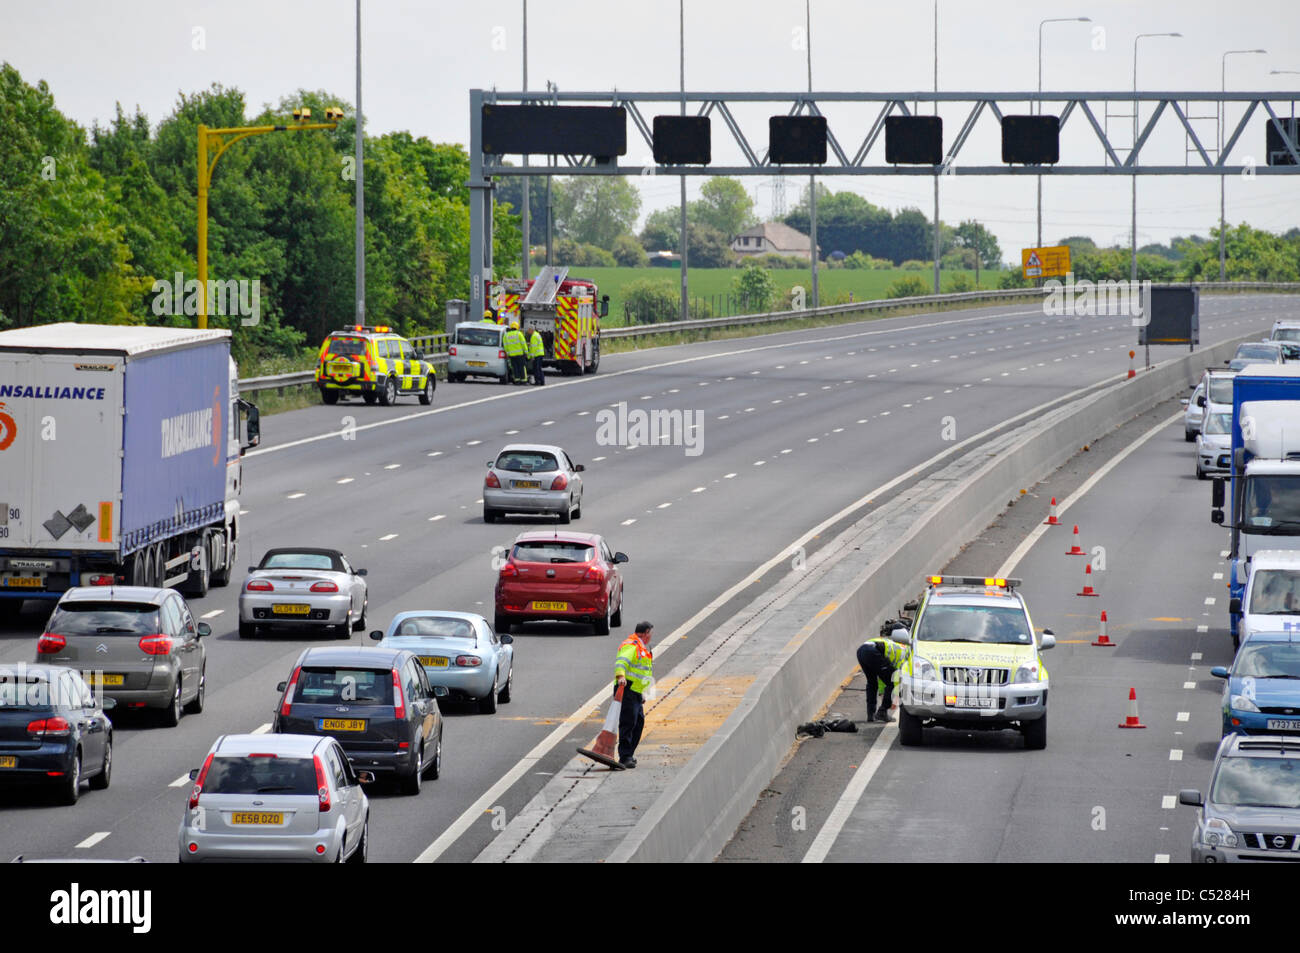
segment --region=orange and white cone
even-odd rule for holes
[[[1080,596],[1097,597],[1099,593],[1095,591],[1091,583],[1091,577],[1092,573],[1091,566],[1091,562],[1085,566],[1085,580],[1083,590],[1076,594]]]
[[[617,757],[618,728],[624,686],[620,685],[615,694],[602,729],[591,749],[577,748],[578,753],[616,770],[624,770]]]
[[[1055,497],[1051,497],[1051,501],[1049,517],[1045,521],[1044,525],[1061,525],[1057,515],[1057,502]]]
[[[1073,544],[1071,549],[1066,552],[1066,555],[1087,555],[1079,544],[1079,528],[1076,523],[1073,527]]]
[[[1139,719],[1135,688],[1130,687],[1128,710],[1126,721],[1118,725],[1119,728],[1144,729],[1148,727],[1141,723]]]
[[[1107,613],[1103,610],[1100,617],[1100,631],[1098,639],[1090,643],[1094,646],[1110,647],[1114,647],[1118,644],[1108,639],[1107,630]]]

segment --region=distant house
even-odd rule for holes
[[[651,267],[671,267],[680,268],[680,257],[676,252],[665,250],[648,253],[648,262]]]
[[[810,259],[811,242],[809,236],[783,223],[777,222],[767,222],[752,227],[738,234],[730,243],[731,250],[742,257],[769,254],[773,254]]]

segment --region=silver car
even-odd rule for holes
[[[1185,441],[1190,442],[1194,441],[1200,432],[1201,424],[1204,413],[1206,385],[1204,379],[1195,386],[1190,397],[1182,402],[1185,408],[1184,415]]]
[[[538,514],[556,514],[563,525],[581,517],[584,465],[574,465],[565,450],[557,446],[516,444],[506,446],[495,459],[487,462],[488,470],[483,489],[483,518],[485,523],[492,523],[509,513]]]
[[[188,863],[211,861],[286,861],[363,863],[367,860],[369,804],[361,785],[375,780],[371,772],[355,771],[333,737],[280,734],[222,736],[214,743],[201,768],[191,770],[192,787],[179,829],[179,862]]]
[[[1239,371],[1245,367],[1254,364],[1285,364],[1285,353],[1281,342],[1264,341],[1262,342],[1249,342],[1239,345],[1233,358],[1224,362],[1232,371]]]
[[[507,634],[498,635],[484,617],[471,613],[430,610],[400,612],[390,623],[386,632],[372,632],[370,638],[379,640],[380,647],[408,650],[417,657],[431,686],[444,686],[452,699],[476,701],[481,713],[495,713],[497,703],[510,703],[513,683],[513,637]]]
[[[448,348],[448,379],[453,382],[463,381],[470,376],[488,376],[508,384],[510,380],[507,360],[502,342],[503,334],[507,329],[503,326],[487,322],[457,324],[454,330],[454,337]]]
[[[1204,421],[1197,439],[1197,457],[1196,472],[1198,479],[1205,480],[1209,474],[1219,474],[1228,473],[1230,469],[1228,463],[1231,451],[1231,411],[1218,411],[1211,413],[1208,406],[1204,412]]]
[[[259,566],[251,567],[239,597],[239,633],[241,638],[253,638],[262,627],[325,628],[339,638],[349,638],[352,632],[364,630],[368,606],[367,569],[354,569],[338,550],[299,547],[268,550]]]
[[[1200,808],[1191,842],[1190,860],[1194,863],[1293,860],[1300,845],[1300,737],[1290,736],[1257,737],[1231,734],[1223,738],[1217,750],[1209,792],[1204,798],[1199,790],[1180,790],[1179,803]]]
[[[176,726],[185,712],[196,714],[203,710],[206,690],[206,650],[201,640],[210,634],[210,626],[195,620],[186,602],[176,590],[126,586],[98,586],[69,588],[60,598],[36,646],[36,662],[76,668],[91,686],[116,703],[116,711],[148,708],[161,710],[164,725]]]

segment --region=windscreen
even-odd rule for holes
[[[75,635],[107,636],[156,634],[160,632],[158,607],[153,604],[121,602],[67,602],[58,606],[47,623],[46,632],[68,636]]]
[[[359,357],[365,353],[365,339],[353,337],[331,337],[329,341],[328,352],[332,355],[339,357]]]
[[[1273,331],[1272,335],[1272,339],[1276,341],[1300,342],[1300,328],[1280,328]]]
[[[1213,403],[1228,404],[1232,403],[1233,377],[1212,377],[1209,384],[1209,401]]]
[[[594,558],[594,548],[583,543],[546,540],[520,542],[514,549],[513,558],[518,561],[540,563],[565,563],[588,562]]]
[[[1252,358],[1270,360],[1276,360],[1277,352],[1275,348],[1264,344],[1243,344],[1238,347],[1235,358]]]
[[[1243,647],[1233,667],[1233,675],[1267,679],[1300,679],[1300,644],[1286,643],[1248,643]]]
[[[402,620],[393,634],[397,636],[458,638],[476,640],[477,636],[475,626],[467,620],[447,617],[413,617]]]
[[[922,641],[945,642],[970,642],[1000,644],[1030,644],[1031,638],[1025,614],[1019,607],[942,605],[931,605],[923,611],[916,639]]]
[[[1268,614],[1279,615],[1300,613],[1300,572],[1289,570],[1274,570],[1260,569],[1255,571],[1248,610],[1252,614]]]
[[[501,331],[490,327],[464,327],[456,329],[456,344],[469,346],[500,347]]]
[[[254,756],[234,757],[214,757],[208,768],[203,787],[204,793],[223,794],[248,794],[313,795],[318,794],[314,760],[309,758],[261,757]]]
[[[513,471],[530,472],[542,472],[558,470],[559,466],[555,456],[549,452],[531,451],[510,451],[500,454],[495,464],[496,469]]]
[[[1300,477],[1291,475],[1254,475],[1246,477],[1243,497],[1241,531],[1248,534],[1287,535],[1300,535]]]
[[[1221,435],[1230,433],[1231,423],[1231,415],[1227,413],[1217,413],[1209,416],[1204,428],[1204,433],[1213,435],[1216,434]]]
[[[304,668],[300,674],[294,701],[309,704],[362,705],[393,706],[392,680],[392,669]]]
[[[1235,806],[1295,809],[1300,808],[1300,759],[1260,757],[1228,757],[1221,760],[1210,795],[1210,800],[1218,804]]]
[[[266,569],[296,569],[329,571],[341,569],[341,565],[337,567],[335,558],[327,554],[297,553],[276,553],[266,555],[259,568]]]

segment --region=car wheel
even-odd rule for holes
[[[250,639],[255,637],[257,633],[257,625],[254,623],[240,621],[238,627],[240,639]]]
[[[174,727],[178,725],[183,713],[183,707],[181,702],[182,692],[182,680],[178,677],[171,702],[162,714],[162,722],[165,727]]]
[[[364,391],[362,394],[362,398],[365,404],[370,405],[374,405],[379,397],[375,391]]]
[[[436,744],[434,759],[425,770],[426,779],[435,780],[440,777],[441,769],[441,755],[442,739],[440,731]]]
[[[608,604],[603,618],[594,623],[595,634],[604,636],[610,634],[611,628],[611,619]]]
[[[71,770],[67,774],[60,783],[58,790],[58,802],[64,805],[75,805],[79,797],[81,778],[81,753],[79,749],[75,754]]]
[[[389,406],[395,403],[397,398],[397,389],[396,380],[391,376],[386,378],[378,396],[378,400],[381,406]]]
[[[559,524],[566,525],[571,522],[571,513],[570,506],[572,501],[570,500],[569,502],[559,514]]]
[[[498,695],[498,701],[503,704],[511,703],[512,698],[513,676],[513,664],[511,664],[506,684]]]
[[[572,517],[573,520],[577,520],[581,519],[582,515],[582,504],[580,498],[577,505],[577,506],[573,512]]]
[[[206,672],[204,667],[200,673],[199,689],[196,696],[192,701],[183,707],[186,714],[198,714],[202,712],[204,708],[206,688]]]
[[[430,405],[433,400],[435,386],[433,382],[433,378],[430,374],[426,379],[425,387],[420,395],[419,400],[422,405]]]
[[[1030,722],[1023,726],[1022,731],[1026,750],[1044,750],[1047,743],[1047,717],[1045,712],[1043,717],[1034,721]]]
[[[339,392],[328,388],[322,387],[320,390],[323,403],[327,405],[336,405],[339,399]]]
[[[478,700],[478,706],[480,714],[492,714],[496,712],[497,706],[497,700],[496,679],[494,676],[494,682],[487,694]]]
[[[1185,429],[1185,442],[1194,442],[1196,438],[1196,433],[1193,431]]]
[[[1202,481],[1207,479],[1206,473],[1198,466],[1196,473],[1197,479]]]
[[[356,630],[352,620],[351,610],[349,609],[344,621],[341,625],[332,627],[335,639],[350,639],[352,634]]]
[[[368,856],[368,812],[363,824],[363,826],[360,838],[360,842],[347,862],[354,864],[362,864],[367,862]]]
[[[620,601],[617,609],[610,618],[610,623],[612,627],[621,627],[622,623],[622,614],[621,594],[620,596]]]
[[[352,625],[352,631],[364,631],[366,626],[366,619],[368,608],[368,595],[364,600],[360,618]]]
[[[101,772],[89,780],[90,789],[103,790],[110,786],[112,765],[112,739],[110,734],[105,743],[105,750]]]
[[[494,630],[499,634],[511,634],[514,624],[510,621],[509,617],[498,612],[494,617]]]
[[[485,507],[483,511],[483,519],[485,523],[493,523],[498,519],[499,515],[498,511],[491,509]]]
[[[917,746],[922,743],[923,731],[921,719],[911,714],[904,708],[900,707],[898,724],[900,743],[905,746]]]
[[[421,793],[423,772],[421,766],[423,759],[423,746],[419,750],[414,769],[410,775],[401,778],[400,785],[403,794],[417,796]]]
[[[508,386],[511,382],[510,377],[508,372],[499,378],[500,383]]]

